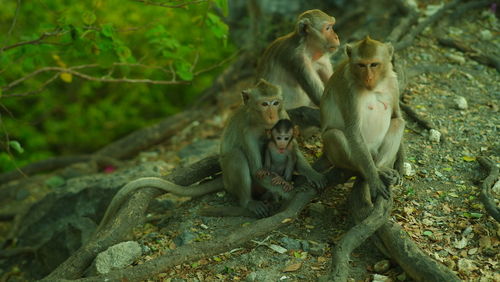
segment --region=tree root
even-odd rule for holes
[[[454,8],[459,4],[460,4],[461,0],[455,0],[450,2],[445,5],[439,10],[431,16],[417,25],[417,27],[412,30],[397,43],[394,46],[395,50],[399,51],[408,47],[413,43],[413,41],[424,29],[433,24],[438,20],[441,19],[446,12]]]
[[[460,279],[448,268],[432,259],[421,250],[417,246],[406,233],[399,224],[391,221],[386,221],[376,232],[376,241],[383,244],[381,246],[377,245],[383,253],[388,253],[404,270],[410,277],[418,281],[460,281]],[[357,181],[350,196],[349,202],[354,220],[358,223],[365,219],[367,215],[372,214],[372,205],[369,198],[368,185],[362,181]],[[384,206],[390,204],[389,202],[383,202]]]
[[[496,165],[491,159],[484,157],[478,157],[477,159],[483,168],[488,171],[488,176],[484,180],[482,184],[480,195],[481,201],[485,207],[486,211],[498,222],[500,222],[500,210],[495,203],[493,195],[491,193],[491,189],[494,184],[498,181],[499,175],[499,169]]]
[[[55,157],[30,164],[20,169],[0,174],[0,185],[20,178],[24,176],[30,176],[37,173],[52,171],[76,163],[82,162],[95,161],[101,166],[112,165],[117,167],[121,165],[118,160],[128,158],[153,145],[157,144],[171,136],[176,134],[179,130],[200,116],[201,112],[191,111],[186,111],[166,118],[157,124],[136,131],[123,138],[116,141],[108,145],[91,155]]]
[[[150,201],[154,198],[162,194],[162,191],[154,188],[145,188],[139,190],[135,193],[130,198],[117,213],[114,219],[93,238],[74,253],[46,277],[43,279],[46,281],[53,281],[57,279],[76,279],[82,276],[83,272],[91,263],[97,254],[105,250],[109,247],[120,242],[130,234],[133,228],[144,220],[144,215]],[[177,184],[187,186],[220,172],[220,168],[217,157],[209,157],[198,162],[188,167],[176,170],[166,177],[166,179]],[[222,188],[222,180],[218,178],[200,185],[218,185]]]
[[[329,281],[347,281],[349,270],[349,262],[350,254],[380,228],[387,220],[391,211],[391,204],[385,205],[386,200],[379,196],[376,201],[375,205],[370,215],[361,222],[352,228],[345,234],[332,251],[332,268],[329,275]]]
[[[69,156],[55,157],[29,164],[21,168],[15,170],[0,174],[0,185],[7,183],[11,181],[16,180],[25,176],[30,176],[38,173],[51,171],[77,163],[84,162],[95,161],[99,166],[103,166],[112,165],[116,167],[120,166],[120,162],[115,159],[111,157],[95,155],[81,155],[79,156]]]
[[[205,242],[193,243],[170,251],[164,255],[140,265],[124,269],[114,271],[102,276],[90,277],[77,280],[78,281],[120,281],[124,280],[131,281],[140,281],[167,270],[176,265],[216,255],[233,249],[257,237],[262,236],[284,225],[290,219],[296,218],[300,212],[313,198],[316,194],[313,189],[309,188],[306,191],[297,193],[295,197],[289,206],[285,210],[270,217],[257,220],[249,225],[236,228],[226,236]]]
[[[442,45],[447,47],[451,47],[456,49],[467,54],[470,58],[484,65],[496,68],[497,71],[500,72],[500,60],[493,56],[488,54],[484,54],[484,53],[465,44],[455,39],[447,38],[438,38],[438,42]]]

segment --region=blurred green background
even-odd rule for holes
[[[227,41],[228,27],[220,18],[227,12],[227,0],[202,1],[176,8],[163,7],[132,0],[88,0],[84,1],[56,0],[16,1],[2,1],[0,12],[0,127],[0,172],[54,155],[89,153],[134,130],[181,111],[196,99],[203,89],[210,86],[216,75],[222,71],[223,67],[212,68],[235,53],[236,48]],[[46,67],[70,68],[84,66],[74,70],[98,79],[146,79],[158,81],[180,81],[189,83],[160,85],[145,83],[103,82],[84,79],[70,73],[46,71]],[[38,39],[44,34],[48,35],[34,44],[15,44]],[[179,1],[162,1],[157,3],[184,3]],[[207,68],[212,70],[199,73]]]

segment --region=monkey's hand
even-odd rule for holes
[[[284,191],[287,192],[293,190],[294,186],[289,182],[284,179],[280,176],[276,174],[274,178],[271,181],[272,184],[275,185],[280,185],[282,186]]]
[[[305,175],[309,183],[314,186],[317,190],[321,190],[325,187],[327,183],[327,179],[323,174],[319,173],[314,170],[307,174],[309,175]]]
[[[258,179],[262,180],[265,177],[271,175],[271,173],[267,170],[262,168],[256,171],[258,172],[255,173],[255,177]]]
[[[401,182],[401,177],[399,172],[397,170],[389,168],[380,168],[378,174],[379,172],[379,176],[386,186],[396,185]]]
[[[385,185],[383,181],[379,178],[376,178],[376,180],[372,182],[369,182],[370,192],[372,201],[374,202],[377,197],[379,193],[386,199],[389,199],[391,194],[389,187]]]
[[[247,209],[251,211],[253,213],[259,218],[263,218],[269,216],[269,207],[264,203],[265,202],[252,200],[248,203],[247,208]]]

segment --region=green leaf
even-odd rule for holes
[[[193,74],[191,71],[191,67],[192,65],[188,62],[180,60],[176,61],[175,61],[174,65],[177,75],[179,75],[180,78],[184,80],[189,81],[193,79]]]
[[[102,25],[101,33],[106,37],[111,38],[113,38],[114,34],[114,28],[111,23],[110,25],[109,23],[107,24]]]
[[[227,16],[228,14],[228,1],[226,0],[216,0],[215,2],[218,7],[222,10],[224,16]]]
[[[120,45],[115,47],[115,50],[117,54],[121,59],[125,60],[131,56],[131,51],[127,46],[123,45]]]
[[[88,25],[92,25],[96,20],[96,15],[91,11],[85,11],[82,16],[82,21],[83,19],[84,24]]]
[[[15,140],[11,140],[13,141],[9,141],[9,146],[17,152],[21,154],[25,151],[24,150],[19,142]]]
[[[470,215],[471,217],[476,218],[481,218],[483,215],[484,214],[471,212]]]
[[[65,179],[59,176],[53,176],[45,181],[45,184],[51,188],[56,188],[65,184]]]
[[[427,230],[423,232],[423,235],[428,236],[432,236],[433,234],[433,232],[428,230]]]

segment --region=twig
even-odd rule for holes
[[[417,36],[426,28],[435,22],[443,16],[445,12],[457,6],[462,0],[455,0],[448,3],[435,13],[419,24],[400,41],[394,46],[395,50],[401,50],[406,48],[410,46],[415,38]]]
[[[59,35],[63,33],[65,31],[60,30],[56,30],[56,31],[44,33],[37,39],[33,40],[19,42],[12,45],[6,46],[0,48],[0,52],[2,52],[18,47],[25,45],[31,44],[35,45],[40,44],[52,44],[48,42],[43,42],[44,39],[48,37]]]
[[[483,181],[480,194],[480,198],[487,212],[498,222],[500,222],[500,210],[495,203],[494,198],[491,192],[491,188],[499,178],[499,169],[496,165],[491,159],[484,157],[478,157],[477,160],[481,165],[485,169],[488,171],[488,175]]]
[[[180,8],[188,5],[197,4],[205,2],[208,2],[208,0],[200,0],[184,2],[179,4],[171,4],[155,2],[147,0],[133,0],[131,1],[140,2],[146,5],[158,6],[162,7],[171,8]]]
[[[11,35],[13,30],[14,30],[15,25],[16,25],[19,12],[21,4],[21,0],[17,0],[17,3],[14,17],[11,25],[8,32],[9,37]]]
[[[400,104],[400,108],[411,118],[418,124],[424,128],[428,130],[432,129],[436,129],[436,128],[432,122],[427,120],[423,118],[417,113],[408,105],[400,101],[399,104]]]

